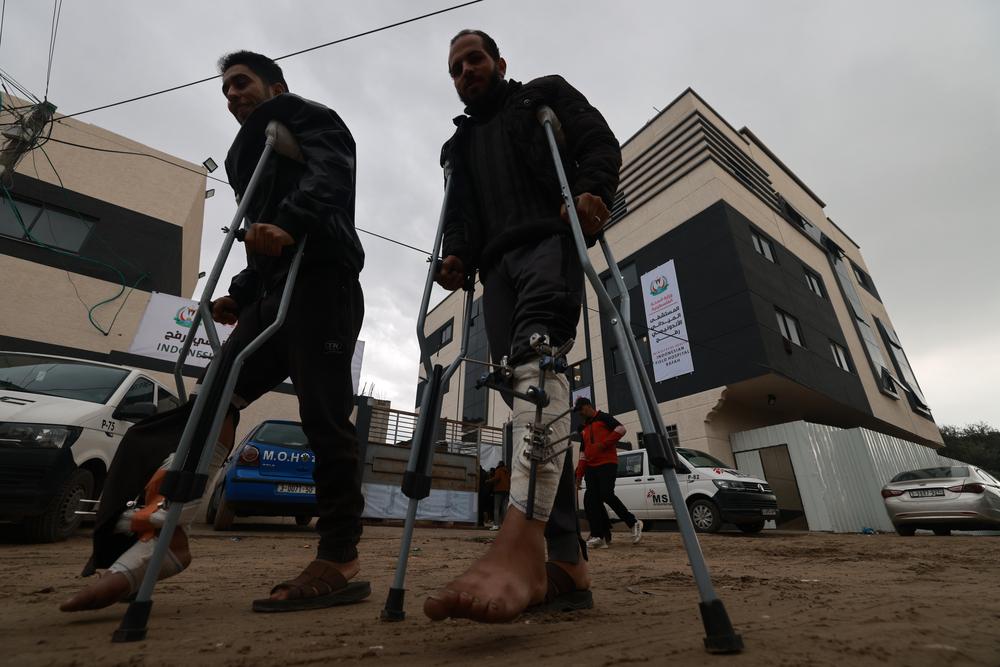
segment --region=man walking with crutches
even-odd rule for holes
[[[547,336],[554,349],[574,338],[583,301],[583,271],[575,249],[543,131],[535,116],[541,105],[551,106],[562,120],[577,212],[591,241],[608,218],[621,164],[620,145],[599,112],[561,77],[550,76],[524,83],[505,80],[506,64],[494,40],[482,31],[462,31],[452,40],[448,60],[449,73],[468,114],[456,120],[458,129],[443,149],[442,158],[453,166],[451,193],[445,213],[444,259],[436,281],[447,289],[458,289],[477,269],[484,288],[483,304],[490,350],[495,364],[505,357],[513,372],[512,389],[523,394],[539,377],[538,354],[530,343],[533,333]],[[425,600],[424,611],[431,619],[466,618],[486,622],[506,622],[533,605],[551,609],[591,607],[590,580],[577,520],[573,467],[565,452],[538,466],[532,506],[529,510],[529,464],[525,456],[527,423],[535,418],[535,405],[517,397],[511,402],[514,424],[514,455],[511,465],[510,505],[504,524],[490,550],[465,573]],[[569,407],[568,380],[562,375],[546,371],[545,390],[550,400],[542,415],[550,422]],[[552,423],[552,441],[569,434],[568,415]]]
[[[353,581],[360,568],[357,554],[363,506],[356,433],[349,419],[353,402],[351,360],[363,317],[363,296],[358,279],[365,257],[354,227],[355,145],[350,132],[334,111],[289,93],[281,69],[271,58],[242,50],[224,57],[219,63],[223,93],[241,128],[225,162],[232,187],[242,197],[260,157],[267,125],[275,119],[290,130],[302,155],[302,163],[281,157],[267,165],[257,196],[250,195],[248,219],[254,221],[244,237],[249,267],[234,278],[228,295],[214,301],[211,314],[217,322],[238,325],[213,363],[223,368],[274,320],[297,244],[306,243],[284,325],[246,360],[239,375],[223,430],[224,447],[231,447],[236,413],[290,376],[298,396],[303,427],[316,458],[314,470],[319,519],[315,527],[320,536],[317,558],[296,578],[274,587],[269,598],[254,601],[255,611],[287,611],[325,607],[357,601],[370,595],[369,583]],[[143,578],[157,529],[147,516],[126,526],[125,535],[111,536],[124,507],[122,502],[105,507],[110,498],[106,487],[95,535],[95,550],[85,574],[108,567],[104,576],[60,607],[66,612],[100,608],[130,596]],[[177,444],[177,421],[183,427],[186,406],[178,409],[178,419],[162,414],[134,426],[123,441],[107,478],[121,489],[146,489],[147,502],[156,498],[157,475],[153,473]],[[182,528],[178,526],[159,577],[169,576],[183,570],[191,560]],[[116,499],[128,498],[129,492],[117,492]]]

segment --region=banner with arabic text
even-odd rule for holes
[[[654,372],[655,381],[659,382],[685,374],[694,372],[693,361],[677,281],[674,261],[671,260],[651,271],[642,275],[641,280],[648,330],[648,339]]]

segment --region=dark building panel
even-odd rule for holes
[[[633,262],[639,276],[673,258],[695,367],[692,374],[653,384],[658,401],[662,402],[769,373],[776,372],[844,404],[870,414],[870,408],[858,377],[839,368],[830,350],[830,340],[847,347],[830,300],[813,293],[805,279],[802,261],[773,239],[774,263],[755,251],[751,239],[752,222],[722,200],[620,262],[621,267]],[[634,409],[609,326],[601,321],[610,411],[623,412]],[[783,339],[776,316],[776,307],[796,319],[803,344],[799,346]],[[646,322],[641,287],[631,289],[633,329],[641,336]],[[647,341],[639,339],[640,348],[648,347]]]
[[[747,299],[748,288],[740,266],[724,203],[719,202],[630,256],[619,261],[622,266],[634,261],[639,276],[674,258],[688,335],[691,345],[695,373],[653,384],[658,401],[662,402],[764,374],[763,352],[756,334],[757,321]],[[614,343],[612,331],[602,317],[602,335],[610,412],[617,413],[633,410],[633,405],[617,350],[613,351]],[[641,335],[646,330],[642,289],[638,286],[630,290],[632,321],[636,332]],[[639,348],[648,350],[648,342],[639,338]],[[646,364],[646,371],[652,375],[652,365]]]
[[[82,216],[93,227],[76,253],[58,253],[35,244],[0,235],[0,253],[110,282],[121,282],[123,276],[127,285],[145,291],[155,291],[180,296],[182,281],[182,227],[20,174],[15,174],[12,192],[15,198],[30,203],[41,203]],[[122,272],[120,276],[108,266]]]

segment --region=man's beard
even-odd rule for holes
[[[459,93],[460,100],[467,106],[472,106],[489,97],[489,96],[503,80],[502,76],[497,65],[495,64],[489,81],[486,87],[479,93],[473,97],[468,97]]]

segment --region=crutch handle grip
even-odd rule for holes
[[[544,105],[539,107],[536,114],[537,119],[543,126],[547,122],[551,123],[554,131],[559,132],[561,131],[561,125],[558,118],[553,110],[548,105]]]
[[[305,161],[299,146],[292,133],[286,126],[275,120],[271,120],[266,129],[266,140],[278,154],[301,163]]]

